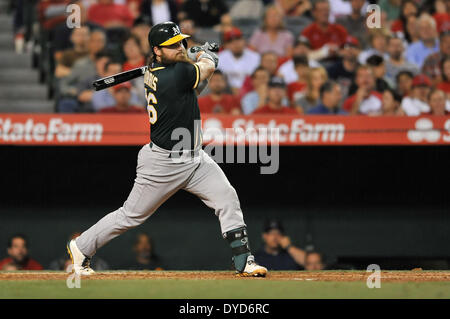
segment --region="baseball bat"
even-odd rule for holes
[[[107,88],[124,82],[129,81],[138,77],[143,76],[148,68],[148,66],[145,66],[137,68],[131,70],[122,72],[114,75],[102,78],[94,81],[93,84],[95,90],[97,91],[102,90]],[[208,43],[208,42],[204,44],[207,46],[207,49],[213,52],[218,52],[219,48],[218,44],[214,43]]]
[[[110,76],[99,79],[93,82],[93,85],[96,91],[102,90],[109,87],[131,80],[144,75],[148,67],[149,66],[144,66],[142,67],[141,67],[130,70],[123,72]]]

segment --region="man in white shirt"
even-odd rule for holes
[[[428,104],[428,95],[430,91],[431,84],[431,80],[426,76],[421,74],[414,77],[412,87],[413,85],[412,95],[403,98],[401,105],[402,110],[409,116],[418,116],[424,113],[429,113],[431,110]]]
[[[308,59],[309,67],[311,68],[320,67],[321,65],[316,61],[312,59],[309,55],[311,51],[310,46],[310,41],[304,36],[300,35],[296,40],[293,49],[293,57],[298,56],[306,56]],[[289,60],[285,62],[279,67],[278,72],[281,77],[283,77],[284,81],[288,84],[298,81],[298,75],[296,71],[293,59],[289,59]]]
[[[237,28],[233,28],[225,33],[224,36],[225,49],[219,53],[219,61],[218,68],[227,76],[229,84],[236,95],[242,86],[247,75],[251,75],[255,69],[260,65],[260,55],[252,50],[246,48],[246,43],[241,31]]]

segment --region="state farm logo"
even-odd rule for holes
[[[8,118],[0,118],[0,141],[9,142],[80,142],[97,142],[101,141],[103,132],[103,125],[100,123],[70,123],[64,122],[62,118],[50,118],[47,123],[39,122],[35,123],[31,117],[24,122],[15,122]]]
[[[409,130],[407,134],[409,140],[416,143],[423,142],[428,142],[433,143],[439,141],[442,133],[438,130],[433,129],[433,123],[431,119],[425,118],[421,118],[416,121],[415,126],[415,130]]]
[[[303,119],[296,118],[287,123],[281,123],[273,119],[266,123],[255,123],[254,119],[239,118],[235,119],[231,125],[233,127],[224,129],[221,120],[214,118],[209,118],[204,122],[203,129],[203,138],[205,142],[213,140],[216,142],[231,142],[235,141],[239,143],[245,141],[250,142],[254,141],[263,142],[269,141],[273,142],[290,143],[340,143],[344,140],[345,127],[343,123],[309,123]]]

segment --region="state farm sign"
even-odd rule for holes
[[[266,122],[256,122],[251,118],[238,118],[232,121],[230,125],[216,118],[212,117],[204,120],[203,124],[204,142],[223,142],[250,143],[255,141],[262,142],[267,142],[288,143],[297,144],[314,142],[319,143],[338,143],[344,141],[345,127],[344,123],[336,122],[327,122],[313,123],[309,122],[304,118],[295,118],[287,122],[275,119],[271,119]]]
[[[0,140],[7,142],[54,142],[83,142],[102,141],[103,125],[100,123],[80,123],[82,122],[68,123],[64,122],[63,118],[51,118],[44,122],[35,122],[33,118],[28,118],[25,122],[15,121],[10,118],[0,118]]]
[[[337,116],[254,115],[241,116],[202,114],[203,140],[204,144],[215,143],[252,144],[265,144],[276,143],[282,145],[448,145],[450,141],[450,116],[395,117]],[[147,114],[141,114],[35,114],[0,114],[0,144],[29,145],[144,145],[150,142],[150,126]]]

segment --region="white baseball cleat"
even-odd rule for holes
[[[90,267],[90,262],[91,258],[90,257],[86,257],[78,248],[76,244],[76,242],[73,238],[67,245],[67,250],[69,254],[72,261],[73,267],[74,270],[76,274],[83,275],[91,275],[95,273],[95,271],[91,268]]]
[[[267,274],[267,268],[264,267],[259,265],[255,262],[254,257],[255,256],[252,255],[248,256],[246,265],[244,269],[240,274],[238,271],[237,275],[243,277],[265,277]]]

